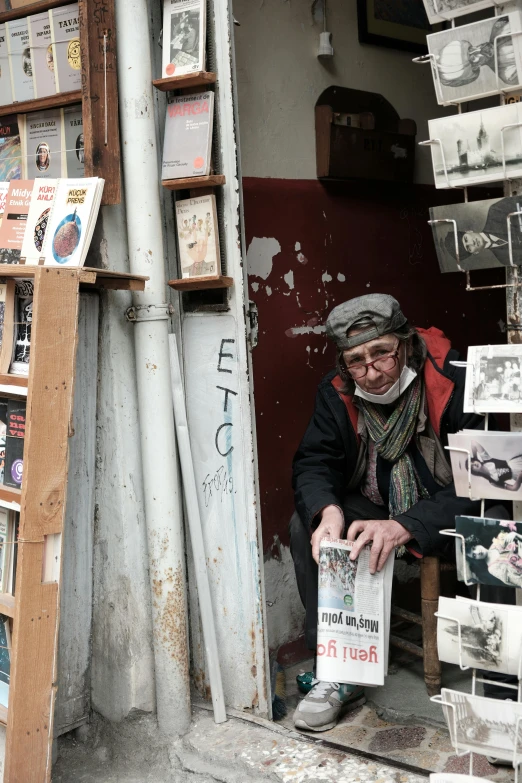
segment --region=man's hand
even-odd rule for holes
[[[319,545],[322,538],[331,539],[329,540],[341,538],[344,527],[344,517],[339,507],[333,505],[325,507],[322,512],[321,521],[317,528],[314,532],[311,539],[312,549],[312,554],[315,561],[319,564]]]
[[[347,540],[355,542],[350,556],[350,560],[355,560],[364,546],[372,541],[369,566],[371,575],[382,569],[390,553],[394,548],[405,544],[410,541],[413,537],[405,527],[395,520],[355,520],[350,526],[347,533]]]

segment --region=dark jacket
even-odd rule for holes
[[[293,462],[293,481],[296,509],[303,522],[311,528],[320,520],[319,512],[327,505],[341,506],[351,478],[355,470],[359,448],[359,437],[356,432],[356,409],[352,401],[339,393],[333,384],[339,382],[339,378],[333,370],[323,378],[318,388],[314,412]],[[449,362],[459,359],[458,354],[439,330],[432,327],[428,330],[418,329],[428,346],[428,355],[423,369],[428,417],[434,432],[444,447],[448,442],[448,434],[464,429],[484,429],[484,417],[463,411],[465,369],[452,366]],[[479,515],[480,504],[463,497],[456,497],[453,482],[445,486],[440,486],[429,498],[420,500],[405,513],[395,517],[413,536],[412,547],[419,554],[424,555],[449,552],[453,540],[439,534],[441,529],[454,528],[456,515]],[[378,456],[377,465],[377,478],[389,475],[390,464]]]

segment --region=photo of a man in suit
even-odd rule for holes
[[[513,254],[513,263],[522,265],[522,214],[512,214],[522,212],[522,197],[506,197],[493,204],[489,210],[483,230],[479,232],[475,230],[457,231],[458,243],[458,258],[455,243],[455,235],[453,230],[449,231],[445,238],[445,248],[450,255],[459,262],[464,261],[472,255],[476,256],[486,250],[490,251],[501,265],[510,266],[509,242],[508,237],[508,216],[513,215],[510,219],[511,231],[511,242]]]

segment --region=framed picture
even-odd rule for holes
[[[427,54],[426,35],[442,28],[440,25],[436,27],[430,26],[423,4],[416,0],[357,0],[358,24],[358,35],[360,43],[370,44],[409,51],[419,54]]]

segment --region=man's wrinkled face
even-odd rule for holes
[[[398,379],[404,367],[406,358],[405,344],[392,334],[388,334],[371,340],[353,348],[343,352],[343,358],[349,374],[351,369],[355,373],[358,365],[365,364],[383,359],[398,350],[398,358],[390,368],[386,370],[373,366],[366,367],[366,374],[362,377],[355,378],[357,384],[362,390],[372,394],[382,395],[386,393]],[[349,337],[361,332],[360,328],[349,331]]]

